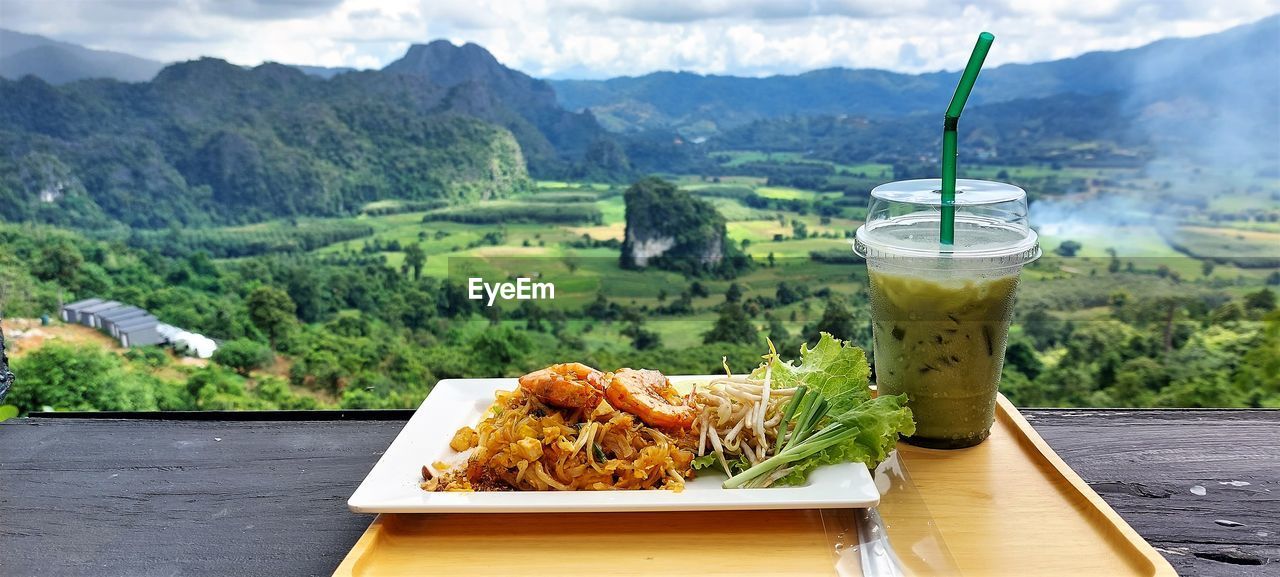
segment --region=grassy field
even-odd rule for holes
[[[635,271],[620,269],[616,249],[570,247],[585,235],[595,240],[622,239],[625,232],[625,206],[620,196],[612,195],[594,201],[603,216],[603,225],[575,226],[518,223],[493,225],[422,221],[423,211],[357,218],[374,229],[374,237],[329,245],[318,253],[359,252],[366,242],[417,244],[429,255],[423,274],[461,281],[476,275],[490,281],[515,276],[553,280],[556,285],[556,300],[545,307],[580,309],[602,292],[623,304],[655,308],[676,297],[689,286],[690,281],[675,273],[651,270]],[[812,251],[851,250],[844,234],[859,225],[859,221],[748,208],[732,198],[708,198],[729,221],[727,233],[731,242],[739,245],[748,240],[747,252],[762,263],[773,252],[777,267],[760,266],[736,280],[748,294],[773,294],[782,279],[845,291],[861,290],[860,267],[810,262],[808,256]],[[713,308],[720,302],[731,281],[703,279],[711,296],[693,300],[699,314],[679,318],[655,317],[650,329],[658,332],[668,346],[683,346],[701,343],[701,335],[714,319]],[[569,183],[541,183],[537,195],[579,194],[584,190]],[[621,326],[594,326],[593,338],[623,341]],[[821,311],[801,311],[798,304],[773,312],[785,316],[795,312],[799,324]],[[792,238],[796,222],[803,223],[810,234],[835,235],[842,238]],[[798,189],[773,188],[766,193],[782,191],[791,198],[816,198],[817,193]],[[399,268],[404,260],[403,251],[383,251],[388,266]],[[487,233],[502,231],[502,242],[498,245],[480,244]],[[704,187],[756,185],[742,181],[731,183],[698,183]],[[504,206],[511,201],[489,201]],[[773,240],[778,233],[786,240]]]
[[[1063,179],[1110,179],[1127,178],[1135,176],[1138,172],[1133,169],[1115,168],[1099,168],[1069,167],[1053,168],[1050,164],[1030,165],[998,165],[965,163],[959,170],[961,178],[966,178],[990,180],[1002,180],[1000,175],[1003,171],[1007,176],[1003,179],[1014,180],[1021,178],[1044,178],[1054,176]]]
[[[812,201],[819,197],[821,193],[789,187],[771,186],[763,186],[755,189],[757,194],[766,198],[785,200],[805,200]]]
[[[720,186],[744,186],[751,187],[764,185],[768,179],[761,177],[738,175],[728,175],[709,178],[697,175],[677,175],[672,180],[681,187],[692,190]]]
[[[1106,273],[1111,258],[1106,249],[1114,249],[1124,271],[1131,265],[1139,272],[1155,272],[1163,267],[1185,279],[1215,279],[1219,281],[1235,281],[1242,278],[1250,282],[1260,282],[1272,269],[1239,267],[1223,259],[1216,259],[1213,269],[1207,277],[1203,274],[1203,262],[1175,249],[1154,225],[1111,227],[1083,237],[1085,241],[1076,240],[1082,237],[1077,233],[1068,238],[1051,235],[1041,235],[1041,245],[1047,255],[1054,256],[1054,252],[1064,240],[1075,240],[1082,245],[1075,259],[1063,260],[1066,274]],[[1257,256],[1257,251],[1271,251],[1267,255],[1274,259],[1280,256],[1262,237],[1270,238],[1270,233],[1257,233],[1259,240],[1253,242],[1245,241],[1243,249]],[[1236,231],[1225,229],[1208,229],[1213,231],[1213,238],[1222,238],[1221,235],[1235,235]],[[1224,255],[1222,250],[1211,245],[1209,255]]]
[[[602,183],[568,182],[563,181],[536,181],[535,186],[539,191],[548,190],[561,190],[574,191],[587,190],[604,191],[609,190],[611,185]]]
[[[865,174],[867,178],[879,179],[885,181],[892,180],[893,172],[893,168],[891,164],[877,163],[864,163],[851,165],[835,163],[833,165],[839,173],[847,172],[854,175],[861,175]]]
[[[722,155],[729,159],[720,165],[731,168],[736,168],[748,163],[773,162],[777,163],[798,162],[804,162],[816,164],[827,164],[826,162],[806,159],[800,153],[792,152],[733,151],[722,151],[715,154]]]
[[[341,242],[318,249],[319,253],[361,252],[366,243],[420,245],[428,256],[424,274],[463,281],[473,275],[491,281],[520,276],[554,281],[556,301],[541,304],[546,308],[580,309],[601,293],[618,303],[654,309],[670,302],[689,287],[691,280],[670,272],[621,270],[616,249],[603,247],[581,248],[584,236],[595,241],[622,240],[625,234],[625,204],[618,188],[602,184],[541,181],[527,196],[478,203],[475,207],[567,203],[590,205],[600,212],[600,224],[423,222],[424,211],[353,217],[374,230],[372,237]],[[1184,282],[1203,283],[1241,293],[1260,286],[1273,269],[1240,268],[1221,255],[1279,256],[1280,226],[1265,220],[1235,220],[1215,225],[1192,214],[1190,224],[1178,227],[1176,222],[1042,231],[1043,260],[1023,276],[1040,291],[1052,291],[1054,283],[1107,274],[1113,248],[1125,270],[1152,274],[1163,268]],[[752,193],[771,199],[811,201],[840,194],[768,185],[759,177],[721,176],[718,181],[695,175],[682,175],[675,181],[713,204],[726,219],[728,239],[761,264],[735,280],[750,295],[772,295],[781,281],[805,284],[812,290],[828,288],[837,295],[865,292],[865,267],[812,261],[809,254],[851,252],[849,233],[862,223],[858,220],[747,207],[737,197]],[[1012,179],[1054,177],[1113,181],[1116,194],[1146,194],[1160,189],[1160,181],[1138,176],[1133,170],[1032,166],[965,165],[964,176],[994,179],[1003,171]],[[648,316],[647,328],[658,333],[666,347],[699,345],[731,281],[702,279],[711,296],[694,299],[695,314],[674,318],[655,314]],[[770,311],[795,332],[821,315],[821,301],[812,299]],[[573,319],[571,329],[589,334],[591,342],[629,344],[621,324]],[[1211,204],[1216,210],[1276,209],[1240,188],[1233,194],[1222,193]],[[739,151],[730,153],[729,168],[751,162],[806,161],[797,155]],[[835,167],[871,179],[892,171],[888,165],[868,164]],[[1082,243],[1077,258],[1062,258],[1053,252],[1065,239]],[[1171,229],[1185,251],[1218,260],[1206,276],[1203,262],[1176,249],[1170,242]],[[382,251],[388,266],[400,268],[404,258],[402,251]],[[279,222],[227,229],[248,232],[271,230]],[[1088,318],[1099,311],[1072,311],[1071,318]],[[807,236],[795,239],[795,223],[803,223]],[[772,253],[776,266],[764,266]]]
[[[718,209],[716,210],[729,221],[752,221],[773,219],[776,213],[745,206],[735,199],[713,197],[705,199]]]
[[[380,242],[418,243],[429,254],[426,275],[447,276],[449,259],[492,259],[509,256],[546,261],[583,260],[570,275],[594,278],[640,275],[636,280],[622,280],[618,286],[653,286],[651,273],[633,273],[616,269],[616,252],[605,249],[572,249],[565,245],[586,236],[596,240],[623,239],[625,232],[625,207],[621,195],[610,194],[593,202],[604,220],[601,224],[576,226],[514,223],[499,225],[477,225],[447,222],[422,223],[423,212],[357,217],[373,227]],[[849,250],[845,234],[862,223],[851,219],[831,219],[824,224],[819,216],[748,208],[733,198],[707,197],[728,221],[728,237],[737,244],[748,241],[745,251],[759,261],[772,252],[777,259],[805,260],[812,251]],[[1050,254],[1065,239],[1082,243],[1078,260],[1053,274],[1085,274],[1094,269],[1106,270],[1109,259],[1108,249],[1114,249],[1125,267],[1132,261],[1137,270],[1153,270],[1162,265],[1188,279],[1202,277],[1201,262],[1177,251],[1153,224],[1066,231],[1070,236],[1042,233],[1041,246]],[[1197,240],[1196,246],[1217,251],[1204,255],[1213,258],[1226,254],[1275,255],[1280,242],[1280,232],[1240,229],[1237,222],[1233,228],[1196,226],[1182,228],[1182,237]],[[767,198],[813,200],[822,197],[822,193],[790,187],[763,186],[758,179],[725,177],[717,184],[696,176],[684,176],[678,180],[691,190],[713,192],[717,189],[748,187]],[[1127,173],[1118,169],[1051,168],[1047,166],[970,166],[974,176],[991,179],[1002,170],[1012,175],[1115,178]],[[581,200],[584,194],[598,194],[608,190],[607,185],[540,181],[536,195]],[[1259,272],[1219,262],[1209,277],[1219,279],[1260,278]],[[359,250],[365,241],[355,240],[324,247],[321,252]],[[473,246],[495,229],[505,233],[500,246]],[[765,153],[733,153],[734,161],[740,163],[765,160]],[[809,234],[818,233],[819,238],[794,239],[793,222],[803,222]],[[398,267],[404,260],[401,252],[386,252],[388,265]],[[844,166],[850,171],[873,171],[885,168],[879,165]],[[656,294],[657,288],[644,291],[626,291],[625,295],[643,298]],[[575,280],[572,284],[588,287],[593,294],[601,285],[600,281],[582,282]],[[238,228],[245,231],[265,229],[270,223]],[[773,154],[774,160],[797,160],[790,155]],[[546,274],[570,272],[549,268]],[[498,206],[512,201],[488,201]]]
[[[749,163],[799,163],[831,166],[838,172],[848,172],[852,174],[866,174],[868,178],[883,177],[891,180],[892,174],[892,165],[881,163],[841,164],[824,160],[809,158],[797,152],[769,152],[737,150],[733,151],[721,151],[714,154],[726,156],[728,161],[720,163],[722,167],[737,168]]]

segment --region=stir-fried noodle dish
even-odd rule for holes
[[[870,371],[863,350],[823,333],[815,348],[801,347],[800,363],[783,362],[771,347],[762,364],[749,374],[733,375],[725,362],[725,376],[715,378],[682,396],[663,374],[654,370],[621,369],[606,373],[579,363],[556,364],[521,377],[515,391],[501,391],[478,425],[459,429],[450,443],[456,458],[422,468],[424,491],[456,491],[665,489],[678,491],[700,470],[725,473],[724,489],[804,484],[814,467],[845,462],[861,462],[872,468],[887,458],[900,434],[911,434],[915,427],[904,396],[873,396],[868,379]]]
[[[460,428],[450,445],[454,450],[471,453],[464,465],[449,469],[440,462],[435,468],[448,470],[435,477],[424,467],[424,490],[537,490],[682,489],[686,478],[692,477],[693,449],[697,439],[690,429],[697,413],[659,371],[623,369],[608,374],[578,363],[557,364],[520,378],[517,390],[498,392],[496,401],[478,426]]]

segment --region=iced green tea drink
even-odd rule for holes
[[[867,223],[857,231],[856,250],[868,260],[876,380],[879,391],[889,394],[906,394],[918,427],[908,443],[935,448],[961,448],[978,444],[989,435],[1021,267],[1040,255],[1035,232],[1028,228],[1025,192],[1008,184],[958,180],[954,245],[942,246],[938,240],[937,179],[894,182],[874,189]]]

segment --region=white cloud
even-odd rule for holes
[[[104,49],[116,50],[168,62],[210,55],[247,65],[270,61],[334,66],[379,67],[400,56],[410,43],[440,38],[480,43],[509,65],[538,76],[603,77],[676,69],[706,73],[756,75],[798,72],[828,66],[871,67],[916,72],[960,68],[979,30],[989,30],[998,36],[987,65],[1071,57],[1087,51],[1129,48],[1168,36],[1191,36],[1215,32],[1280,12],[1280,0],[1237,0],[1227,3],[1180,0],[973,0],[961,3],[938,0],[801,0],[684,0],[668,3],[645,0],[475,0],[471,1],[411,0],[0,0],[0,26]]]

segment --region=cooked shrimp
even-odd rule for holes
[[[579,408],[592,409],[599,405],[604,393],[604,373],[581,363],[564,363],[551,366],[520,377],[519,384],[522,389],[548,404],[562,408],[575,409]]]
[[[687,404],[664,375],[655,370],[636,370],[623,368],[613,374],[604,395],[613,407],[634,414],[650,426],[668,429],[683,429],[691,426],[696,416],[696,410]]]

